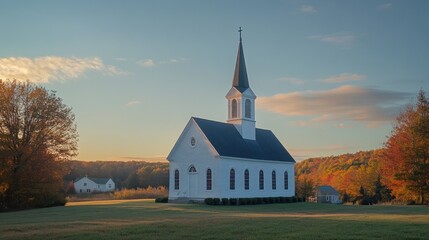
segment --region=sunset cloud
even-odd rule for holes
[[[341,45],[349,45],[353,44],[356,38],[353,34],[347,33],[340,33],[336,34],[318,35],[309,36],[308,38],[316,40],[323,42]]]
[[[114,66],[108,65],[106,66],[103,67],[103,68],[105,71],[106,69],[105,74],[110,75],[128,75],[129,73],[129,72],[122,70]]]
[[[366,76],[364,75],[352,73],[341,73],[341,74],[328,77],[322,80],[323,82],[330,83],[341,83],[351,81],[361,80],[366,79]]]
[[[136,100],[132,101],[127,102],[127,104],[125,105],[129,106],[136,105],[142,103],[140,102],[142,101]]]
[[[144,67],[154,67],[159,65],[168,64],[176,64],[188,60],[185,58],[181,58],[175,59],[177,58],[171,58],[173,59],[166,60],[156,61],[152,59],[146,59],[138,61],[137,64],[138,64]]]
[[[257,104],[258,108],[282,115],[297,116],[307,116],[311,119],[306,123],[313,122],[336,121],[340,122],[345,121],[356,121],[371,124],[375,122],[382,122],[391,121],[400,109],[400,105],[402,101],[409,98],[410,94],[402,92],[398,92],[353,86],[346,85],[334,89],[322,91],[312,91],[284,93],[268,97],[260,97]]]
[[[123,73],[122,71],[113,66],[103,64],[103,61],[99,58],[76,58],[74,57],[70,58],[55,56],[46,56],[32,59],[30,58],[20,57],[0,58],[0,79],[7,79],[11,80],[15,79],[18,81],[28,81],[39,83],[47,83],[51,81],[65,80],[66,79],[77,78],[87,71],[93,70],[96,71],[100,71],[106,74],[113,75],[118,75]]]

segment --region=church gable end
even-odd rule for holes
[[[200,158],[209,156],[214,157],[219,157],[219,155],[210,143],[199,127],[195,122],[194,118],[191,118],[174,146],[167,158],[167,160],[175,162],[179,162],[183,159],[186,159],[194,161],[200,161]]]
[[[212,181],[217,178],[219,160],[219,156],[193,118],[191,118],[179,138],[172,150],[167,158],[170,163],[169,198],[170,200],[179,201],[187,201],[187,199],[196,199],[201,200],[208,196],[216,196],[216,192],[219,188]]]

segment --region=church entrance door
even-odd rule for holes
[[[197,194],[198,184],[197,177],[198,179],[198,174],[195,167],[193,166],[192,165],[189,169],[189,198],[195,198]]]

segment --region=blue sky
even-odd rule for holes
[[[421,88],[429,90],[429,1],[305,1],[295,0],[290,1],[2,1],[0,11],[0,79],[30,80],[57,92],[67,105],[73,107],[79,132],[79,160],[161,160],[167,156],[191,115],[224,122],[228,116],[225,96],[231,86],[238,43],[238,26],[243,27],[243,44],[250,84],[257,96],[256,117],[257,127],[271,129],[297,160],[313,156],[324,156],[380,148],[390,133],[395,115],[409,103]]]

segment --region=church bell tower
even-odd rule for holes
[[[240,26],[239,30],[240,38],[234,74],[231,88],[226,96],[228,103],[228,118],[227,122],[233,124],[237,129],[240,133],[244,139],[255,140],[255,102],[256,96],[251,89],[249,85],[245,62],[241,34],[242,30]]]

